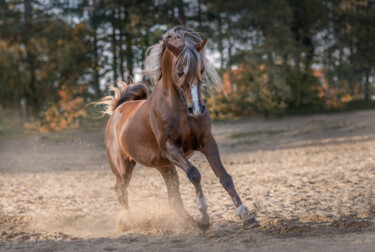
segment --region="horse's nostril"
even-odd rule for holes
[[[206,106],[204,105],[203,104],[201,108],[201,112],[202,114],[205,110]]]
[[[193,114],[193,112],[194,112],[192,107],[188,107],[188,112],[189,114]]]

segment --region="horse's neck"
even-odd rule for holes
[[[159,102],[163,103],[167,103],[172,108],[176,106],[183,106],[183,104],[178,92],[176,85],[171,82],[167,80],[162,79],[157,85],[155,88],[157,88],[159,92],[156,92],[156,97],[155,98],[159,100]]]
[[[172,76],[172,60],[173,56],[170,52],[166,51],[165,51],[162,58],[162,70],[161,68],[162,77],[158,84],[157,88],[161,91],[160,93],[160,97],[157,97],[162,101],[160,102],[165,102],[169,103],[170,106],[179,106],[183,105],[181,100],[179,96],[180,96],[175,83],[174,82]]]
[[[155,87],[149,99],[150,104],[152,108],[157,108],[156,110],[152,110],[152,117],[160,118],[165,118],[166,115],[169,118],[179,118],[186,109],[180,97],[176,88],[177,87],[167,86],[160,80],[158,84]]]
[[[162,77],[155,88],[152,97],[152,102],[154,106],[162,107],[166,110],[165,113],[169,113],[174,114],[177,108],[179,110],[185,106],[182,101],[176,85],[173,81],[172,74],[172,61],[173,55],[167,51],[165,51],[162,58],[162,70],[161,68]]]

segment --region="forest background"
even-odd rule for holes
[[[119,81],[130,82],[132,78],[150,85],[149,79],[141,74],[144,62],[146,49],[159,41],[166,30],[178,25],[186,25],[200,32],[209,39],[207,54],[223,80],[224,92],[206,92],[206,100],[213,120],[234,119],[253,116],[281,116],[289,114],[337,111],[375,107],[375,88],[374,84],[375,56],[375,0],[239,0],[235,1],[217,0],[154,0],[123,1],[93,0],[0,0],[0,134],[30,131],[48,132],[83,126],[93,126],[103,123],[97,117],[97,112],[87,104],[103,96],[109,86],[117,85]]]

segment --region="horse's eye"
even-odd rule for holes
[[[184,74],[184,72],[178,72],[178,76],[181,78]]]

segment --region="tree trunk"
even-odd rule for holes
[[[229,29],[228,39],[228,61],[227,68],[229,72],[229,81],[231,85],[234,89],[234,91],[237,91],[237,89],[236,85],[232,85],[234,84],[233,81],[232,64],[233,64],[232,59],[233,51],[232,53],[233,47],[233,43],[231,33],[231,24],[230,19],[229,17],[227,21],[228,25],[228,31]]]
[[[355,70],[351,70],[351,73],[349,79],[349,83],[351,96],[354,96],[355,92],[355,78],[354,76],[356,75],[356,71]],[[353,55],[354,53],[353,43],[351,41],[350,43],[350,47],[349,45],[350,51],[350,56]],[[352,65],[352,62],[350,62],[350,65]],[[350,59],[352,57],[349,57],[349,58]]]
[[[287,69],[288,63],[288,53],[284,53],[283,56],[283,64],[285,69]]]
[[[132,49],[132,40],[131,33],[128,23],[129,25],[130,19],[130,12],[129,12],[126,7],[125,12],[125,26],[126,32],[125,30],[126,39],[125,37],[126,49],[125,53],[126,57],[126,59],[127,65],[126,63],[127,73],[127,81],[130,82],[133,77],[133,59],[134,55]]]
[[[201,0],[198,0],[198,17],[199,27],[203,26],[202,25],[202,21],[201,18],[202,14],[201,5]]]
[[[93,87],[97,96],[99,97],[101,94],[100,86],[100,82],[99,77],[100,79],[99,70],[99,55],[98,51],[99,47],[98,48],[97,29],[97,25],[95,21],[94,22],[94,17],[96,14],[96,1],[94,0],[92,4],[92,10],[91,17],[93,24],[93,32],[92,30],[93,36],[93,45],[94,49],[93,53],[94,57],[94,63],[93,67],[94,73],[94,80]]]
[[[304,85],[307,79],[308,73],[309,68],[311,63],[313,59],[314,54],[314,50],[313,46],[312,46],[308,48],[308,51],[306,56],[305,67],[303,76],[303,80],[302,85]]]
[[[99,73],[99,62],[98,47],[98,43],[96,27],[94,25],[93,34],[94,52],[94,80],[93,87],[97,96],[100,96],[101,92],[99,85],[100,80],[98,79],[100,78]]]
[[[132,77],[133,79],[133,58],[132,43],[132,39],[129,33],[127,33],[126,40],[126,59],[127,63],[126,67],[127,67],[128,80],[129,82]]]
[[[185,18],[186,20],[184,13],[183,2],[182,0],[178,0],[177,6],[178,10],[178,21],[179,25],[185,25]]]
[[[220,69],[222,70],[224,67],[224,57],[223,52],[224,54],[223,50],[222,31],[222,21],[219,13],[218,20],[218,27],[219,35],[218,44],[220,55]]]
[[[300,53],[300,49],[298,46],[298,49],[295,55],[295,60],[296,70],[299,71],[300,71],[300,66],[301,58]]]
[[[32,29],[32,0],[24,0],[24,7],[25,11],[24,15],[25,21],[25,30],[23,33],[23,41],[25,48],[28,67],[29,72],[30,76],[28,87],[26,89],[26,95],[27,111],[26,111],[28,119],[30,115],[37,116],[38,110],[38,100],[35,82],[36,81],[35,70],[35,56],[32,51],[32,46],[30,42],[31,41],[30,37],[30,33]]]
[[[126,15],[125,11],[123,14],[121,7],[120,7],[119,11],[120,15],[120,21],[121,19],[119,30],[120,28],[120,35],[119,48],[120,66],[120,72],[121,80],[124,81],[125,81],[125,67],[124,69],[125,61],[125,53],[123,49],[123,47],[125,39],[125,35],[123,23],[126,20],[123,20],[122,15],[126,16],[124,15]]]
[[[116,22],[116,12],[115,7],[112,11],[112,50],[113,58],[112,67],[113,73],[114,83],[116,83],[118,78],[117,71],[117,48],[116,29],[117,29]]]
[[[367,103],[370,99],[370,89],[369,80],[370,70],[368,69],[366,69],[365,76],[365,91],[364,98]]]

